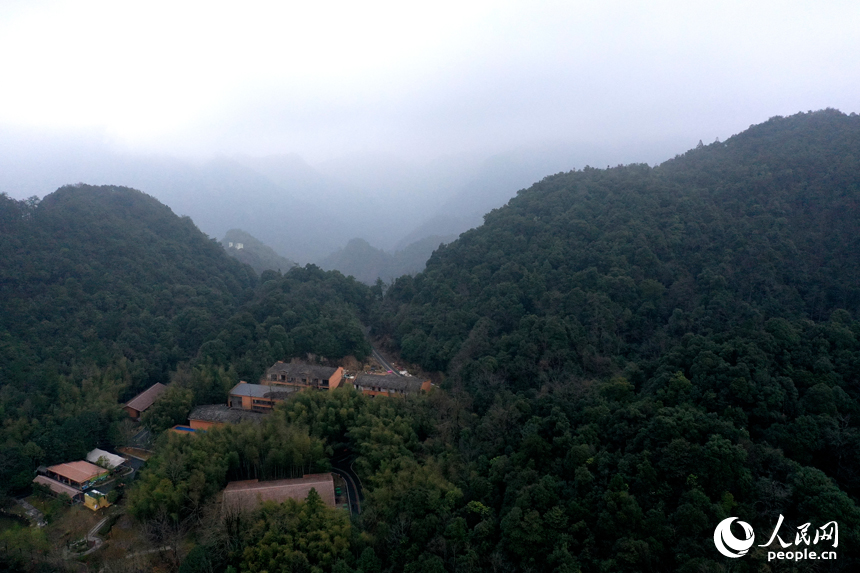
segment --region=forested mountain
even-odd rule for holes
[[[239,377],[253,381],[272,361],[299,356],[328,363],[369,352],[362,321],[406,359],[438,373],[444,390],[402,399],[370,399],[347,386],[330,392],[304,392],[279,407],[265,421],[213,429],[197,439],[165,433],[128,496],[127,510],[154,535],[153,544],[177,547],[171,567],[185,571],[276,570],[360,573],[685,571],[858,570],[860,529],[860,117],[827,110],[771,120],[720,143],[702,145],[657,167],[634,165],[566,172],[545,178],[486,216],[484,224],[434,252],[422,273],[398,278],[387,291],[311,265],[257,275],[151,197],[125,188],[66,187],[42,201],[17,202],[0,195],[0,364],[3,386],[0,390],[0,488],[18,493],[27,487],[37,464],[69,460],[121,433],[119,401],[152,381],[169,382],[178,403],[217,402]],[[348,520],[312,496],[305,502],[264,505],[241,519],[225,518],[216,499],[229,480],[280,477],[330,469],[336,457],[346,458],[361,479],[362,512]],[[837,551],[837,561],[769,564],[765,543],[782,515],[781,540],[799,540],[798,528],[838,522],[838,547],[829,540],[808,549]],[[730,516],[753,525],[756,545],[740,559],[722,558],[714,546],[714,527]],[[21,558],[0,554],[0,565],[29,570]],[[158,429],[171,425],[170,416],[150,424]]]
[[[408,245],[401,250],[390,253],[374,247],[363,239],[357,238],[353,239],[343,248],[331,254],[319,263],[322,268],[329,270],[337,270],[346,275],[353,276],[364,284],[372,285],[378,280],[388,283],[400,276],[414,274],[424,269],[426,262],[434,250],[441,244],[455,239],[456,235],[441,236],[431,235]]]
[[[257,279],[251,269],[227,257],[220,245],[204,236],[188,218],[180,218],[150,196],[127,188],[78,186],[63,187],[40,201],[19,202],[0,195],[0,416],[3,420],[4,462],[0,467],[2,489],[24,487],[32,478],[32,470],[41,462],[64,461],[65,456],[80,456],[97,444],[108,442],[108,428],[120,417],[119,403],[155,382],[164,381],[179,362],[194,357],[202,343],[215,335],[241,304],[251,297]]]
[[[519,190],[548,174],[577,167],[612,164],[634,160],[652,162],[664,160],[670,148],[674,151],[678,147],[668,147],[664,144],[644,146],[617,146],[608,148],[590,142],[584,143],[562,143],[527,146],[492,155],[476,164],[471,172],[453,192],[447,195],[437,195],[445,201],[433,206],[429,217],[423,216],[418,220],[419,224],[395,244],[394,249],[400,250],[423,238],[431,235],[456,236],[483,223],[483,217],[486,213],[507,203]]]
[[[221,242],[228,255],[252,267],[257,274],[270,270],[280,272],[285,272],[298,264],[283,257],[277,253],[270,247],[243,230],[237,229],[230,229],[225,235]],[[242,245],[240,249],[238,244]]]
[[[387,251],[399,251],[430,235],[456,235],[481,223],[484,212],[504,204],[519,189],[546,174],[573,167],[613,164],[635,160],[652,162],[664,158],[678,143],[661,142],[646,146],[601,148],[591,142],[520,148],[486,157],[477,153],[446,155],[427,161],[411,161],[392,155],[362,154],[333,158],[313,167],[297,155],[215,157],[203,162],[183,158],[137,153],[113,147],[104,133],[36,131],[6,127],[0,132],[0,191],[19,199],[34,195],[42,196],[69,182],[123,185],[139,189],[170,206],[176,214],[190,216],[204,233],[221,238],[230,229],[243,228],[284,256],[301,264],[318,261],[357,236]]]
[[[860,271],[857,190],[860,167],[857,159],[859,119],[832,110],[785,119],[777,118],[722,143],[702,146],[653,169],[643,165],[585,170],[548,177],[486,217],[485,225],[435,253],[422,275],[397,282],[388,299],[388,309],[397,312],[396,330],[406,356],[436,369],[446,369],[476,325],[504,346],[517,342],[508,336],[518,330],[523,317],[567,317],[559,342],[578,351],[567,357],[517,352],[510,345],[499,366],[521,387],[535,386],[541,362],[558,369],[600,373],[625,364],[621,358],[653,355],[653,342],[671,333],[667,328],[683,320],[683,330],[706,334],[725,328],[740,312],[820,321],[839,308],[856,315],[860,307]],[[705,312],[713,300],[723,301],[725,312]],[[481,350],[467,350],[480,359]]]
[[[2,262],[0,266],[0,327],[6,340],[3,379],[21,385],[32,379],[25,364],[33,363],[68,374],[76,363],[104,366],[124,356],[147,374],[139,381],[142,387],[163,377],[178,361],[193,356],[199,347],[252,294],[257,278],[251,270],[226,256],[220,246],[201,233],[190,219],[176,217],[167,207],[141,192],[119,187],[66,186],[33,205],[2,198]]]
[[[121,404],[151,384],[177,379],[195,392],[195,403],[206,398],[222,400],[225,385],[238,376],[256,377],[272,362],[313,353],[330,360],[369,353],[356,313],[367,313],[372,297],[368,288],[337,273],[326,273],[315,267],[295,268],[284,274],[268,271],[260,280],[251,268],[229,257],[220,244],[201,233],[188,217],[178,217],[152,197],[127,187],[66,186],[40,200],[17,201],[0,194],[0,444],[0,493],[28,486],[38,464],[74,460],[98,445],[120,443]]]
[[[228,368],[235,368],[239,377],[249,380],[259,379],[265,369],[276,361],[299,357],[306,359],[311,355],[314,359],[325,361],[336,360],[350,355],[362,359],[370,353],[370,347],[364,336],[361,320],[367,320],[375,300],[370,288],[336,271],[326,272],[312,264],[305,267],[295,267],[285,274],[267,271],[260,276],[260,283],[251,300],[239,309],[227,322],[217,336],[200,347],[199,360]]]
[[[760,531],[772,531],[778,514],[786,516],[786,527],[837,520],[841,530],[856,531],[860,518],[856,503],[860,492],[860,266],[860,117],[827,110],[767,121],[725,141],[699,147],[654,168],[641,164],[550,175],[485,217],[485,224],[435,252],[423,273],[398,279],[387,293],[375,329],[392,336],[404,358],[449,374],[448,387],[468,390],[480,419],[461,440],[461,487],[467,497],[494,509],[500,550],[523,570],[716,570],[718,560],[710,538],[714,527],[724,517],[739,516]],[[756,550],[740,569],[764,562],[763,550]],[[858,537],[849,532],[845,545],[857,548]]]

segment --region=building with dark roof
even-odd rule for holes
[[[164,384],[157,383],[152,386],[129,401],[123,408],[133,419],[139,419],[141,413],[151,406],[155,401],[167,388]]]
[[[233,482],[229,482],[223,493],[222,499],[225,511],[239,511],[253,509],[262,502],[271,501],[282,503],[288,499],[302,500],[306,499],[311,489],[315,489],[324,503],[330,507],[335,507],[335,499],[334,482],[332,474],[313,474],[307,475],[302,478],[265,481],[252,480]]]
[[[289,386],[276,386],[252,384],[242,381],[229,391],[228,407],[257,412],[263,412],[271,410],[275,404],[286,400],[294,393],[300,391],[300,388]]]
[[[221,404],[214,404],[212,405],[201,405],[194,408],[191,412],[188,417],[190,427],[195,430],[207,430],[213,427],[222,426],[226,424],[234,424],[246,421],[251,421],[257,423],[262,422],[263,413],[252,409],[247,410],[234,408]]]
[[[413,377],[400,376],[393,374],[373,375],[375,374],[361,374],[356,376],[353,382],[354,387],[359,391],[372,397],[379,396],[393,396],[413,394],[429,391],[431,387],[431,380],[423,380]]]
[[[303,364],[278,362],[267,370],[260,382],[266,385],[290,386],[302,389],[314,389],[327,390],[337,388],[341,383],[343,376],[343,368]]]

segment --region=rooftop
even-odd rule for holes
[[[404,377],[392,374],[377,375],[369,374],[359,374],[353,381],[353,385],[357,388],[363,388],[374,387],[383,390],[401,390],[407,393],[416,393],[420,391],[423,381],[412,377]]]
[[[223,492],[223,498],[224,506],[229,509],[245,509],[252,508],[262,501],[273,501],[281,503],[287,499],[305,500],[311,489],[315,489],[325,504],[331,507],[335,505],[334,481],[331,473],[326,474],[313,474],[307,475],[302,478],[266,481],[250,480],[246,481],[230,482]]]
[[[150,407],[158,397],[161,394],[168,388],[165,385],[157,383],[152,386],[129,401],[126,406],[138,411],[141,412]]]
[[[46,476],[39,475],[33,481],[33,483],[41,484],[49,487],[55,494],[66,494],[73,498],[82,492],[72,487],[49,478]]]
[[[96,465],[101,458],[104,461],[104,465],[109,469],[114,469],[126,461],[126,459],[118,455],[96,448],[87,454],[86,460]]]
[[[272,386],[256,384],[240,383],[230,390],[230,396],[246,396],[254,398],[263,398],[279,400],[286,400],[292,394],[300,389],[281,386]]]
[[[258,422],[262,421],[264,414],[252,411],[232,408],[222,404],[214,404],[212,405],[201,405],[194,408],[189,415],[187,419],[216,423],[237,423],[248,420],[254,422]],[[249,384],[242,384],[246,386]]]
[[[296,364],[277,362],[266,371],[266,377],[271,374],[285,374],[290,378],[328,379],[336,373],[338,369],[333,367],[303,364]]]
[[[86,461],[76,461],[55,465],[48,467],[48,471],[56,474],[75,482],[82,483],[100,475],[107,473],[107,470]]]

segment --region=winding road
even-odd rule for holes
[[[360,480],[353,470],[352,466],[355,456],[348,452],[332,459],[332,471],[343,477],[346,483],[351,512],[357,514],[361,514],[361,503],[362,497]]]
[[[398,376],[402,376],[397,369],[384,359],[380,353],[375,348],[371,346],[372,354],[377,361],[387,370]]]

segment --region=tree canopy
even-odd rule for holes
[[[183,421],[191,405],[222,402],[239,377],[255,379],[274,362],[312,354],[330,360],[370,353],[358,318],[368,312],[372,297],[368,288],[335,272],[327,273],[315,267],[294,268],[282,275],[268,270],[259,278],[251,268],[227,256],[223,248],[198,230],[190,219],[174,215],[170,209],[142,192],[123,187],[66,186],[40,200],[16,201],[0,193],[0,440],[4,445],[0,467],[0,493],[28,488],[36,466],[80,459],[93,447],[122,443],[127,436],[121,404],[156,382],[177,384],[170,396],[184,395],[180,405],[161,402],[146,420],[158,429]]]
[[[422,273],[397,279],[386,292],[313,266],[255,275],[184,221],[140,193],[118,188],[66,187],[41,202],[0,198],[0,295],[1,440],[0,486],[20,492],[38,464],[75,456],[121,432],[119,403],[148,382],[170,380],[173,386],[144,421],[159,430],[195,404],[218,401],[239,377],[254,379],[275,360],[301,356],[325,362],[369,353],[362,321],[404,358],[438,374],[444,390],[402,399],[371,399],[348,387],[294,396],[261,421],[215,429],[195,437],[161,434],[154,454],[127,497],[130,511],[142,522],[195,525],[184,571],[464,572],[757,571],[768,569],[767,549],[756,546],[741,560],[722,558],[713,546],[714,527],[724,519],[737,516],[763,537],[783,515],[785,532],[839,522],[839,559],[828,564],[833,571],[856,571],[860,546],[860,188],[860,117],[828,110],[769,120],[723,142],[698,147],[657,167],[633,165],[550,175],[485,217],[485,224],[435,252]],[[239,521],[211,510],[228,480],[282,478],[329,469],[347,458],[363,486],[362,514],[351,519],[320,506],[319,499],[263,506]],[[6,545],[18,548],[22,538],[16,533]]]

